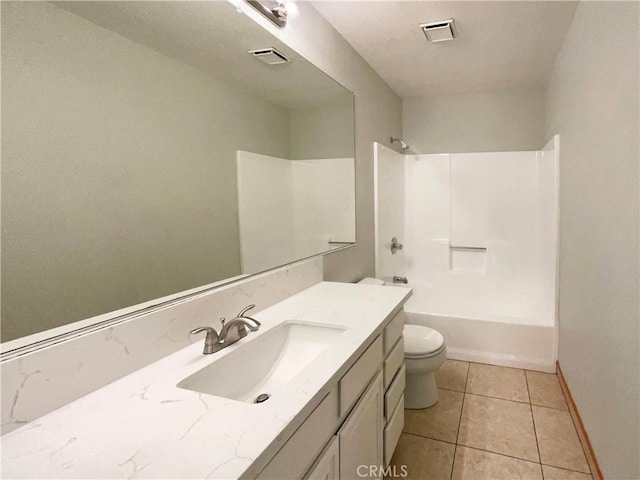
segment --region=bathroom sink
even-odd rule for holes
[[[315,359],[345,331],[347,327],[320,325],[296,321],[286,321],[263,334],[258,336],[216,361],[181,381],[177,386],[181,388],[249,403],[261,403],[280,390]]]

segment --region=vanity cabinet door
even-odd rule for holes
[[[258,480],[300,480],[322,452],[329,439],[334,436],[338,422],[338,405],[336,389],[333,389],[306,419],[256,478]]]
[[[330,443],[311,469],[305,478],[305,480],[339,480],[339,453],[338,440],[337,436],[334,436]]]
[[[373,478],[372,473],[378,472],[383,464],[383,431],[384,427],[383,406],[383,379],[380,372],[369,386],[341,428],[338,433],[339,447],[340,479],[345,480],[364,478]]]

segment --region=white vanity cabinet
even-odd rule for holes
[[[340,478],[339,451],[339,444],[338,437],[334,436],[318,459],[314,464],[304,480],[337,480]]]
[[[385,422],[383,438],[384,442],[384,466],[388,466],[398,442],[404,425],[404,394],[406,370],[404,363],[404,340],[402,335],[404,326],[404,311],[402,308],[388,324],[384,330],[385,361],[383,370],[384,376],[384,416]]]
[[[373,466],[376,472],[383,461],[383,430],[384,426],[383,407],[383,384],[382,373],[379,373],[369,386],[338,432],[339,446],[340,479],[356,479],[362,477],[369,477],[369,466]]]
[[[369,466],[373,466],[376,473],[383,460],[383,431],[384,427],[383,406],[383,378],[380,371],[375,378],[369,385],[356,405],[346,419],[323,453],[311,469],[305,480],[313,480],[354,479],[364,477],[369,478]]]
[[[328,439],[335,433],[338,422],[337,409],[337,395],[335,389],[326,396],[288,440],[256,478],[262,480],[274,480],[297,479],[303,478],[309,467],[321,453]]]
[[[202,343],[190,345],[37,420],[38,428],[26,424],[2,436],[2,476],[9,478],[85,478],[88,471],[94,478],[124,478],[132,472],[122,460],[136,455],[146,462],[143,477],[163,479],[182,478],[204,478],[250,480],[355,480],[383,475],[403,427],[404,361],[402,306],[412,293],[409,288],[368,286],[329,282],[322,282],[260,312],[261,330],[213,356],[202,355]],[[267,401],[258,405],[249,402],[257,391],[272,394]],[[198,375],[198,382],[186,385],[185,380]],[[122,432],[127,432],[126,442],[122,442]],[[68,446],[69,437],[78,439]],[[67,445],[60,454],[60,445]]]
[[[401,309],[340,378],[332,389],[260,473],[257,479],[347,480],[362,478],[372,478],[388,465],[404,425],[404,395],[405,377],[403,337],[404,313]]]

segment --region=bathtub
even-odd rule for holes
[[[554,312],[545,312],[533,304],[519,304],[506,298],[501,303],[499,314],[493,313],[496,309],[486,305],[482,307],[460,301],[457,309],[454,302],[446,303],[437,299],[444,297],[443,293],[426,286],[407,284],[395,284],[385,277],[384,284],[388,286],[407,286],[413,288],[413,294],[404,306],[407,323],[428,326],[440,332],[445,338],[449,358],[453,359],[554,373],[557,356],[557,331]]]

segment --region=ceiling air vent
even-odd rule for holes
[[[256,58],[265,63],[271,65],[281,64],[289,62],[288,58],[278,50],[272,47],[267,48],[252,50],[248,52]]]
[[[423,31],[428,41],[433,43],[451,40],[457,37],[457,33],[455,28],[454,19],[449,19],[443,21],[421,24],[420,27]]]

